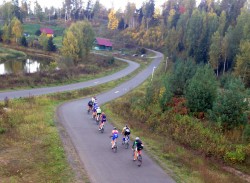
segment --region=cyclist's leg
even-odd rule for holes
[[[138,159],[137,158],[137,148],[135,146],[134,153],[134,160]]]

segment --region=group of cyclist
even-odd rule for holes
[[[107,120],[105,113],[101,111],[101,109],[98,105],[96,97],[92,97],[92,98],[88,103],[88,111],[92,111],[92,117],[95,118],[100,118],[100,119],[99,129],[100,131],[104,124]],[[135,141],[133,142],[132,149],[134,152],[134,156],[133,160],[135,161],[137,159],[137,155],[141,153],[141,151],[143,148],[143,144],[139,137],[136,137]],[[116,140],[118,139],[119,133],[115,126],[111,133],[111,147],[113,150]],[[129,127],[127,126],[129,125],[125,125],[121,133],[123,136],[123,142],[125,142],[125,140],[127,137],[128,139],[131,132]]]

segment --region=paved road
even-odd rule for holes
[[[4,100],[4,99],[6,96],[11,99],[12,98],[26,97],[30,96],[34,96],[52,93],[67,91],[79,89],[93,86],[105,83],[116,79],[121,78],[136,70],[139,66],[139,64],[125,59],[117,58],[116,59],[129,63],[129,66],[122,70],[118,72],[108,76],[91,80],[84,82],[76,83],[67,85],[59,86],[54,87],[40,88],[25,90],[12,91],[4,92],[0,92],[0,100]]]
[[[118,141],[118,153],[112,153],[109,136],[113,126],[107,122],[105,127],[105,131],[102,135],[98,130],[98,127],[95,122],[91,119],[91,115],[88,115],[86,111],[86,105],[89,99],[83,99],[81,100],[73,101],[65,104],[59,107],[57,112],[59,121],[62,123],[73,143],[80,158],[83,163],[92,183],[146,183],[171,183],[175,181],[170,177],[153,161],[143,152],[143,163],[141,167],[137,167],[135,163],[132,159],[131,149],[125,149],[121,144],[121,135]],[[154,68],[158,66],[162,58],[162,54],[157,53],[157,56],[149,67],[132,79],[109,91],[101,94],[97,96],[98,102],[100,104],[110,101],[121,96],[136,87],[152,74]]]

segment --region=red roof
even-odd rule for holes
[[[111,47],[112,45],[112,44],[109,39],[101,38],[96,38],[97,43],[98,45],[102,45]]]
[[[48,28],[40,28],[40,31],[43,33],[50,34],[54,34],[54,31],[52,29]]]

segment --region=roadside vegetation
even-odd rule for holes
[[[100,93],[112,88],[129,79],[146,67],[144,65],[131,74],[123,78],[94,87],[70,92],[66,92],[37,97],[22,98],[14,100],[9,100],[0,103],[0,142],[1,140],[0,148],[5,150],[0,152],[0,180],[4,182],[8,182],[37,181],[45,180],[49,182],[76,182],[75,173],[71,168],[66,155],[63,145],[59,136],[57,125],[55,118],[55,110],[58,105],[67,101]],[[82,176],[80,179],[86,182],[89,182],[87,174],[82,169],[81,172]]]
[[[136,90],[102,107],[115,124],[121,128],[124,124],[128,124],[132,129],[133,136],[140,136],[144,141],[146,148],[154,159],[160,163],[165,170],[171,174],[169,169],[173,170],[177,180],[188,182],[221,182],[244,182],[243,176],[240,178],[225,171],[226,167],[231,167],[235,168],[234,173],[239,170],[246,174],[249,174],[250,159],[249,128],[249,121],[247,118],[249,108],[245,99],[247,91],[242,88],[242,84],[239,80],[229,79],[225,85],[225,89],[214,88],[217,79],[211,80],[206,82],[203,80],[213,73],[211,69],[207,67],[201,67],[196,70],[194,66],[188,63],[181,62],[173,65],[169,70],[173,73],[163,78],[159,76],[164,72],[163,67],[159,70],[154,80],[146,82]],[[193,97],[190,99],[186,96],[190,93]],[[201,107],[203,111],[207,110],[209,112],[199,112]],[[192,102],[195,100],[199,100],[199,102]],[[210,101],[215,101],[208,105]]]

